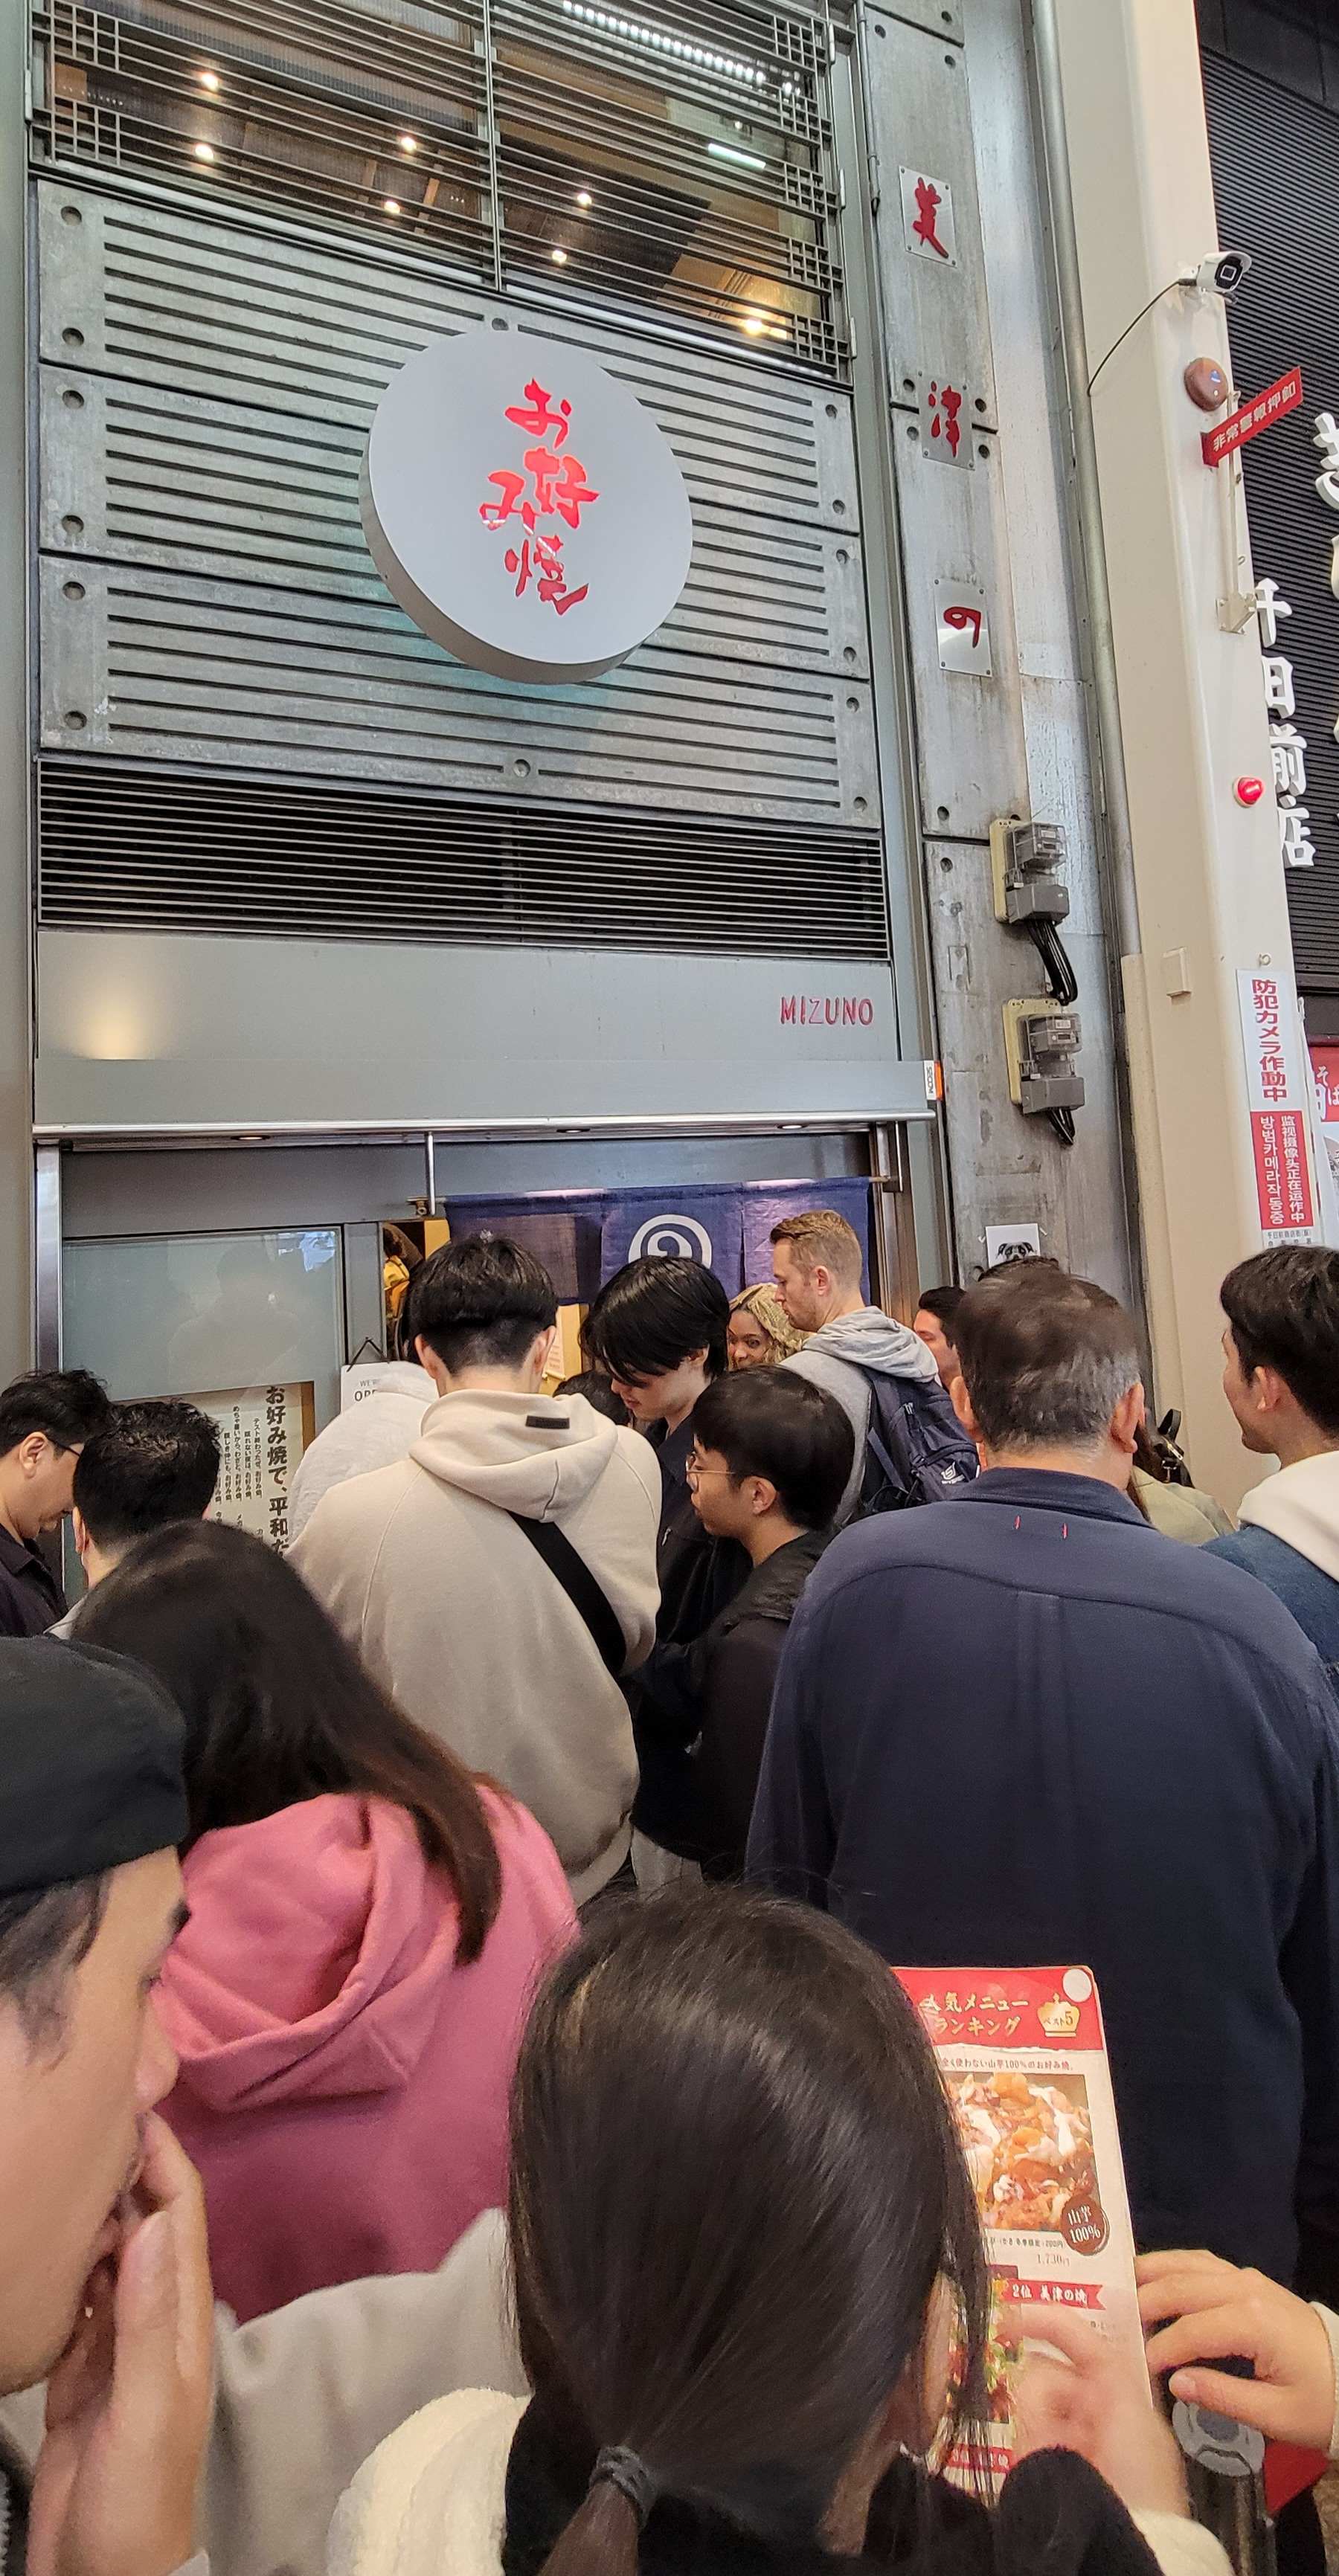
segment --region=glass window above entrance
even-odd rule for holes
[[[65,1246],[63,1351],[67,1365],[93,1369],[114,1398],[241,1396],[274,1387],[306,1388],[317,1425],[338,1410],[340,1366],[344,1355],[343,1302],[338,1230],[326,1229],[72,1242]]]
[[[449,260],[494,290],[521,283],[559,297],[646,302],[682,319],[719,324],[761,350],[833,372],[842,356],[833,238],[836,195],[827,102],[827,28],[821,8],[653,1],[630,16],[585,0],[462,0],[454,9],[407,0],[303,8],[274,0],[226,0],[211,9],[180,0],[107,0],[96,8],[38,0],[38,144],[52,156],[170,180],[227,204],[256,199],[296,217],[321,219]]]

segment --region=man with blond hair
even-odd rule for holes
[[[895,1382],[879,1389],[878,1414],[885,1422],[912,1407],[915,1451],[920,1452],[924,1432],[943,1461],[948,1485],[964,1482],[976,1471],[974,1455],[958,1431],[933,1354],[911,1329],[864,1300],[860,1241],[846,1218],[832,1209],[816,1209],[785,1219],[772,1230],[774,1277],[779,1299],[790,1322],[809,1337],[801,1351],[784,1363],[838,1399],[851,1422],[855,1441],[854,1463],[836,1519],[840,1528],[877,1486],[883,1498],[875,1507],[929,1497],[916,1488],[898,1493],[870,1460],[870,1439],[875,1413],[876,1380]],[[908,1464],[904,1437],[894,1464],[905,1478]]]

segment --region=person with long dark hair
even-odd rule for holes
[[[215,1523],[171,1526],[140,1541],[87,1600],[79,1640],[133,1657],[163,1683],[185,1717],[189,1834],[183,1866],[190,1921],[164,1967],[158,2009],[182,2067],[165,2115],[204,2176],[216,2289],[243,2319],[325,2285],[382,2272],[429,2270],[505,2186],[507,2095],[526,2007],[541,1967],[573,1931],[573,1903],[554,1848],[528,1812],[410,1722],[370,1679],[292,1567],[247,1533]]]
[[[608,1905],[549,1976],[529,2023],[514,2087],[509,2221],[520,2344],[532,2401],[465,2391],[425,2409],[373,2454],[336,2511],[330,2576],[754,2576],[830,2576],[894,2566],[944,2576],[1045,2569],[1047,2576],[1154,2576],[1154,2566],[1227,2572],[1218,2543],[1189,2525],[1174,2442],[1152,2407],[1140,2361],[1108,2359],[1093,2321],[1041,2317],[1069,2364],[1045,2369],[1029,2403],[1028,2457],[1007,2481],[998,2515],[943,2484],[926,2463],[938,2439],[983,2420],[988,2281],[972,2185],[928,2041],[903,1990],[871,1952],[834,1922],[750,1892],[673,1888],[623,1911]],[[1143,2536],[1097,2469],[1103,2468],[1143,2523]]]

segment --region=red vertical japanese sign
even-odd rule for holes
[[[1266,428],[1299,406],[1304,398],[1300,368],[1295,367],[1224,421],[1202,435],[1201,444],[1205,464],[1215,468],[1224,457],[1255,438]]]
[[[1267,970],[1238,970],[1238,983],[1259,1216],[1265,1244],[1316,1240],[1316,1214],[1307,1142],[1310,1108],[1304,1085],[1307,1077],[1302,1064],[1297,1002],[1292,980]]]

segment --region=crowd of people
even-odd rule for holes
[[[556,1381],[557,1297],[535,1257],[503,1237],[452,1242],[413,1270],[378,1391],[317,1435],[297,1473],[287,1554],[215,1519],[217,1432],[190,1402],[113,1403],[83,1371],[28,1375],[0,1399],[0,2576],[356,2576],[832,2576],[832,2570],[1222,2576],[1151,2383],[1326,2455],[1339,2441],[1339,1252],[1278,1247],[1241,1264],[1223,1284],[1224,1391],[1248,1451],[1277,1462],[1229,1522],[1147,1416],[1135,1329],[1112,1296],[1039,1257],[922,1293],[911,1327],[866,1302],[858,1238],[830,1209],[776,1227],[773,1277],[733,1299],[704,1263],[656,1256],[629,1262],[588,1309],[582,1375]],[[1081,2318],[1037,2314],[1020,2393],[1019,2460],[993,2507],[939,2474],[953,2428],[983,2423],[989,2287],[976,2200],[929,2042],[892,1969],[1087,1964],[1101,1993],[1137,2246],[1147,2374]],[[85,1588],[67,1610],[49,1540],[68,1516]],[[1293,2514],[1280,2563],[1317,2566],[1314,2518]]]

